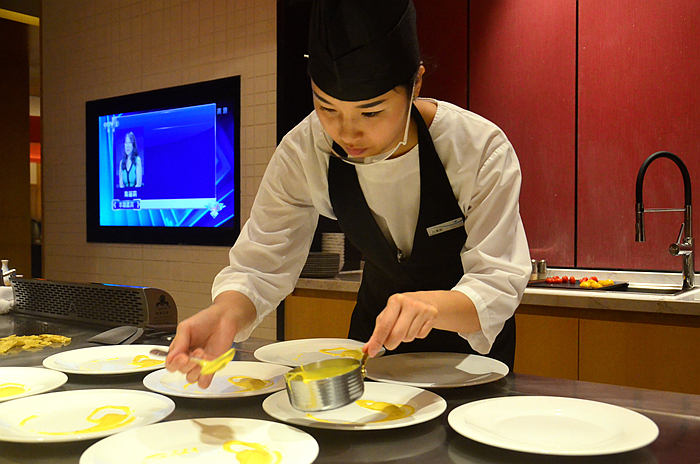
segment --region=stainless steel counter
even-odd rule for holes
[[[700,396],[662,392],[574,381],[510,374],[504,379],[485,385],[447,390],[436,390],[448,403],[447,411],[440,417],[423,424],[388,431],[338,431],[303,428],[319,441],[320,451],[316,463],[390,463],[473,464],[477,463],[646,464],[700,464]],[[464,403],[485,398],[517,395],[552,395],[597,400],[633,409],[654,420],[660,429],[660,435],[654,443],[640,450],[610,456],[588,457],[561,457],[534,455],[503,450],[480,444],[463,437],[452,430],[446,421],[449,411]],[[173,398],[177,408],[165,421],[207,417],[238,417],[274,420],[263,411],[261,405],[264,398],[260,396],[237,399],[199,399]],[[20,444],[0,442],[0,463],[78,463],[81,453],[96,441],[53,444]],[[86,339],[102,330],[89,327],[47,322],[10,314],[0,316],[0,338],[15,333],[20,335],[51,332],[73,337],[73,343],[60,349],[74,349],[87,346]],[[100,388],[121,388],[145,390],[142,381],[144,374],[113,376],[91,376],[69,375],[69,381],[58,391]],[[39,352],[0,356],[0,366],[40,366],[44,358],[55,353],[56,349],[45,349]],[[251,338],[237,347],[251,352],[269,341]],[[239,352],[236,359],[253,360],[252,354]],[[151,339],[147,343],[166,344],[165,340]]]

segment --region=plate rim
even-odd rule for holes
[[[109,436],[91,445],[81,453],[79,464],[96,464],[101,461],[94,460],[100,455],[90,456],[98,452],[99,448],[107,445],[114,441],[118,441],[128,436],[142,432],[144,428],[165,427],[179,426],[185,423],[190,423],[195,421],[206,422],[210,422],[217,421],[217,424],[224,420],[226,423],[237,422],[247,422],[264,423],[271,427],[281,427],[293,430],[305,436],[310,440],[307,442],[315,444],[315,455],[307,462],[310,464],[316,460],[320,451],[320,445],[315,437],[307,432],[289,424],[271,421],[263,419],[240,417],[219,417],[192,418],[161,422],[157,422]]]
[[[78,435],[28,435],[7,436],[3,434],[8,428],[2,426],[3,419],[0,419],[0,442],[27,443],[55,443],[76,442],[101,438],[161,421],[170,415],[175,409],[175,402],[167,396],[152,392],[125,388],[119,389],[109,389],[94,388],[90,389],[68,390],[23,398],[0,404],[0,414],[6,408],[17,408],[38,398],[47,401],[51,398],[70,396],[81,396],[84,401],[86,395],[102,394],[106,396],[111,395],[125,394],[133,396],[149,397],[153,400],[158,399],[166,406],[157,412],[158,418],[154,420],[146,419],[141,422],[128,424],[123,428]]]
[[[12,370],[17,371],[21,370],[44,374],[48,376],[53,376],[55,380],[47,387],[42,389],[38,389],[34,391],[31,390],[20,394],[7,397],[0,397],[0,403],[23,398],[53,391],[67,383],[68,377],[65,373],[55,370],[42,367],[14,366],[4,366],[0,368],[0,373],[4,370],[8,371]]]
[[[491,372],[494,374],[500,375],[500,377],[483,382],[462,383],[454,384],[432,384],[416,382],[412,382],[384,379],[372,375],[370,371],[371,367],[373,361],[369,361],[367,367],[366,372],[367,378],[380,382],[398,385],[412,386],[420,388],[424,388],[447,389],[481,385],[497,381],[507,376],[511,372],[506,364],[496,359],[481,355],[469,353],[445,352],[409,352],[407,353],[399,353],[386,356],[379,362],[388,362],[389,359],[395,356],[407,357],[412,356],[435,355],[456,355],[468,357],[474,357],[477,359],[492,363],[497,366],[505,370],[505,373],[501,372]]]
[[[145,388],[150,391],[169,396],[173,396],[181,398],[198,398],[205,399],[240,398],[270,394],[275,393],[286,388],[283,381],[281,387],[271,390],[260,390],[253,392],[247,392],[250,394],[235,394],[231,393],[227,394],[222,393],[214,394],[191,394],[178,390],[165,388],[161,390],[153,388],[146,382],[162,385],[160,381],[166,370],[164,367],[149,373],[145,376],[142,382]],[[287,368],[287,371],[291,370],[291,367],[279,364],[269,363],[258,361],[233,361],[236,363],[243,363],[248,365],[253,364],[283,368]],[[224,372],[225,368],[218,372]]]
[[[412,390],[417,394],[427,394],[438,400],[430,405],[436,405],[437,409],[419,420],[414,420],[395,423],[371,423],[360,425],[306,420],[302,417],[297,417],[287,418],[280,415],[274,415],[270,410],[273,406],[280,410],[277,403],[280,401],[285,402],[282,398],[286,398],[289,408],[293,409],[285,391],[277,392],[268,396],[263,402],[262,406],[264,411],[270,416],[275,419],[291,425],[330,430],[357,431],[380,430],[396,429],[421,424],[440,417],[447,410],[447,403],[445,399],[436,393],[418,387],[406,386],[400,386],[377,382],[366,382],[365,386],[370,385],[374,385],[380,388],[399,388]],[[301,410],[298,414],[305,414]]]
[[[152,349],[163,349],[164,345],[150,345],[132,344],[130,345],[106,345],[78,348],[69,350],[65,350],[51,355],[43,359],[42,364],[46,368],[59,371],[67,374],[90,375],[115,375],[130,374],[140,372],[148,372],[162,368],[162,365],[113,371],[86,371],[62,366],[56,363],[56,360],[70,353],[83,352],[90,350],[98,350],[107,351],[114,349],[118,350],[122,349],[126,351],[129,348],[143,348],[146,354]]]
[[[303,364],[295,361],[283,362],[278,360],[274,360],[270,357],[265,356],[265,352],[272,349],[269,347],[290,346],[300,344],[313,342],[326,341],[330,342],[334,341],[343,342],[348,342],[348,341],[359,344],[358,348],[366,343],[355,339],[331,337],[317,337],[315,338],[309,338],[289,340],[280,341],[268,344],[258,348],[254,351],[254,357],[260,361],[275,364],[280,364],[292,367],[297,367]]]
[[[658,438],[659,432],[658,426],[653,420],[638,412],[628,408],[604,402],[580,398],[545,395],[518,395],[516,396],[506,396],[482,399],[463,404],[453,409],[448,415],[448,423],[455,432],[471,440],[497,448],[542,455],[565,456],[601,456],[621,453],[640,449],[652,443]],[[463,428],[461,423],[466,422],[464,416],[468,410],[490,403],[499,402],[510,402],[519,400],[552,402],[553,406],[559,403],[566,403],[575,402],[581,404],[589,404],[604,408],[634,417],[652,433],[637,443],[622,447],[602,449],[594,449],[589,446],[567,450],[549,450],[537,449],[535,445],[510,446],[509,440],[499,440],[499,436],[492,433],[490,429],[485,430],[485,434],[474,436],[467,433],[469,426]],[[511,411],[517,412],[518,407],[511,407]],[[489,439],[484,437],[497,437]],[[480,428],[477,424],[474,428]]]

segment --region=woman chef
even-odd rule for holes
[[[284,137],[269,163],[252,208],[251,214],[230,254],[230,263],[214,280],[212,305],[180,324],[166,361],[167,369],[187,372],[187,380],[208,387],[212,376],[202,376],[189,355],[211,358],[225,352],[234,341],[242,341],[293,289],[309,251],[319,214],[336,219],[348,239],[362,254],[366,262],[357,302],[352,316],[349,338],[368,341],[363,349],[373,356],[384,346],[389,350],[479,353],[501,360],[512,369],[515,345],[514,311],[519,303],[531,270],[528,247],[518,208],[521,175],[515,152],[503,132],[489,121],[446,102],[418,98],[424,70],[419,57],[414,8],[410,0],[323,0],[313,3],[308,64],[315,110]]]

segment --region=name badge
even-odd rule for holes
[[[428,234],[430,237],[464,226],[464,219],[460,217],[456,219],[451,220],[444,223],[433,226],[426,229]]]

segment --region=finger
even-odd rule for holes
[[[197,367],[198,367],[198,363],[190,358],[190,355],[186,353],[181,353],[174,356],[170,364],[166,364],[166,368],[171,372],[178,371],[187,374]],[[204,353],[202,349],[198,347],[191,355],[197,357],[202,358]]]
[[[210,386],[214,376],[214,374],[211,374],[207,375],[201,375],[198,380],[197,383],[199,387],[205,389],[209,387]]]
[[[393,326],[391,331],[384,341],[384,346],[392,350],[398,347],[403,342],[407,342],[414,339],[419,327],[412,328],[416,317],[420,317],[406,305],[411,303],[402,298],[400,299],[397,298],[398,304],[400,304],[399,310],[395,312],[395,318],[393,322]],[[421,326],[423,322],[422,319],[419,319]]]
[[[171,360],[168,362],[166,359],[166,366],[165,364],[166,369],[170,372],[174,372],[179,371],[185,372],[184,368],[188,364],[189,360],[189,356],[185,354],[179,354],[173,357],[169,355],[168,356]]]
[[[427,321],[425,318],[419,315],[412,320],[405,334],[403,335],[402,342],[410,342],[416,339]]]
[[[419,331],[416,336],[416,338],[422,339],[426,338],[431,331],[434,326],[434,325],[433,321],[426,321],[423,325]]]
[[[180,324],[177,328],[176,335],[170,345],[166,359],[165,365],[168,370],[177,370],[187,361],[182,362],[183,358],[188,358],[189,347],[190,343],[190,333],[187,324]]]
[[[387,345],[387,340],[394,330],[394,325],[400,313],[400,305],[396,302],[397,299],[392,297],[388,300],[387,305],[383,311],[379,315],[376,320],[374,331],[368,343],[370,345],[370,349],[375,349],[376,353],[369,352],[370,355],[375,354],[381,349],[381,346],[386,346],[387,349],[393,349],[398,345],[392,346]]]
[[[200,377],[201,369],[201,367],[197,364],[195,364],[195,366],[189,370],[186,374],[186,379],[188,383],[197,383]]]
[[[378,342],[371,338],[362,348],[363,353],[369,354],[367,355],[372,358],[376,357],[383,347],[382,343]]]

